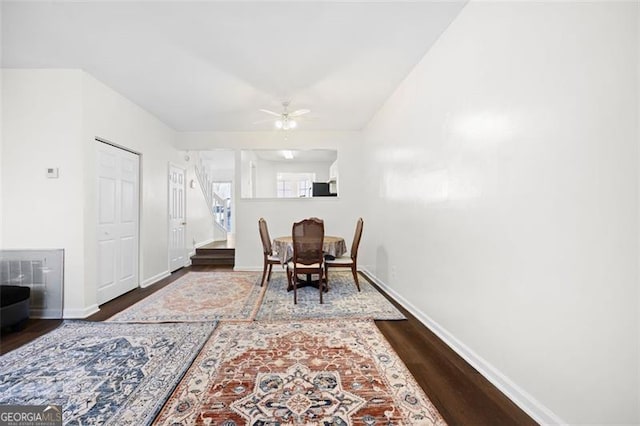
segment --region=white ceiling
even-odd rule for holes
[[[313,110],[299,124],[303,130],[359,130],[367,123],[401,81],[421,58],[464,6],[466,0],[439,2],[313,2],[127,1],[2,1],[2,65],[6,68],[81,68],[144,108],[177,131],[250,131],[272,129],[273,122],[254,123],[269,118],[260,108],[279,111],[281,100],[291,100],[290,110],[305,108]]]
[[[300,162],[322,162],[331,163],[337,159],[337,150],[329,150],[315,149],[313,150],[289,150],[294,158],[290,159],[286,159],[283,150],[251,150],[259,159],[270,161],[289,162],[293,161]]]

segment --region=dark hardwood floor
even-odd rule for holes
[[[537,425],[535,422],[406,310],[391,299],[386,297],[406,315],[408,321],[375,321],[378,327],[407,366],[427,395],[450,425]],[[108,318],[172,282],[192,270],[202,271],[231,270],[231,267],[211,266],[194,266],[179,270],[155,285],[142,289],[136,289],[99,307],[100,311],[87,319],[94,321],[101,321]],[[4,354],[56,328],[63,321],[59,320],[29,320],[23,331],[2,334],[0,341],[0,353]]]

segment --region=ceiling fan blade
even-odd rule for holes
[[[290,117],[295,117],[303,115],[308,113],[311,112],[309,109],[300,109],[290,113],[289,114]]]
[[[265,109],[260,109],[259,111],[272,115],[277,117],[281,117],[281,114],[276,112]]]

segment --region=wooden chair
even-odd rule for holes
[[[260,218],[258,222],[260,235],[263,247],[263,256],[264,260],[263,265],[263,272],[261,282],[261,286],[264,286],[265,276],[267,283],[270,279],[273,264],[281,264],[280,259],[276,256],[274,254],[272,250],[272,245],[268,230],[266,221],[264,218]]]
[[[329,268],[342,267],[351,269],[358,291],[360,291],[357,270],[357,255],[363,228],[363,219],[359,218],[357,221],[355,233],[351,248],[350,254],[347,256],[343,256],[333,259],[325,259],[326,271],[327,281],[328,279],[328,272]]]
[[[287,265],[287,277],[290,286],[293,286],[294,296],[294,304],[297,304],[297,296],[298,274],[305,274],[309,276],[314,275],[318,275],[318,286],[320,294],[320,303],[323,303],[323,296],[324,284],[326,280],[323,252],[324,224],[322,220],[315,218],[309,218],[293,224],[292,230],[293,250],[293,257]]]

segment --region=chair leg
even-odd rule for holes
[[[323,294],[324,290],[323,285],[323,278],[326,279],[326,278],[322,276],[325,275],[321,272],[320,271],[319,278],[319,286],[318,284],[320,295],[320,304],[323,304]]]
[[[354,263],[351,267],[353,276],[358,290],[359,292],[361,291],[360,289],[358,277],[357,268],[356,264]]]
[[[288,283],[289,288],[293,287],[294,295],[294,304],[297,304],[297,287],[295,283],[297,281],[295,280],[294,279],[292,284],[292,275],[291,271],[288,267],[286,271]]]
[[[271,263],[269,263],[268,268],[267,282],[271,282],[270,281],[272,270],[273,264]]]
[[[294,277],[293,282],[294,301],[294,304],[297,304],[297,277]]]
[[[324,271],[325,277],[325,284],[328,291],[328,272],[329,268],[325,265]]]
[[[263,272],[261,280],[261,288],[264,284],[264,282],[267,271],[267,266],[266,260],[265,260],[263,268]]]

